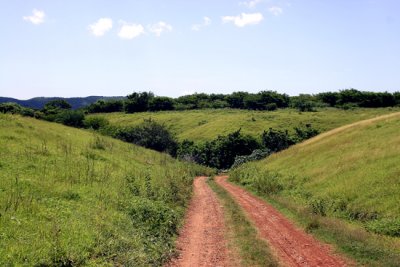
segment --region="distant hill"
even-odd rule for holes
[[[123,99],[126,97],[118,96],[107,97],[103,96],[90,96],[86,97],[74,97],[70,98],[54,97],[37,97],[26,100],[22,100],[11,98],[4,97],[0,97],[0,103],[13,102],[18,104],[22,106],[37,109],[42,109],[47,102],[58,99],[62,99],[68,102],[72,107],[72,109],[78,109],[93,103],[101,99],[108,100],[114,100]]]

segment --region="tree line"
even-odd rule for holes
[[[375,92],[361,91],[354,89],[348,89],[337,92],[326,92],[313,95],[307,94],[301,94],[297,96],[290,96],[286,94],[281,94],[275,91],[262,91],[257,93],[239,92],[235,92],[231,94],[212,94],[198,93],[175,98],[156,96],[151,92],[135,92],[129,95],[123,100],[114,100],[108,101],[100,100],[86,107],[85,111],[89,113],[98,113],[119,112],[134,113],[138,112],[155,111],[183,110],[229,108],[237,109],[258,110],[275,110],[279,108],[295,108],[301,111],[314,111],[319,107],[334,107],[348,109],[358,107],[374,108],[383,107],[400,106],[400,92],[388,93],[390,92]]]

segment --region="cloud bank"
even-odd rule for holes
[[[144,27],[140,24],[128,23],[122,21],[120,22],[122,25],[118,33],[118,36],[122,39],[127,40],[131,40],[138,37],[143,34],[145,33]]]
[[[260,13],[241,13],[240,15],[234,16],[223,16],[222,19],[223,23],[234,23],[235,26],[239,27],[243,27],[249,25],[253,25],[258,24],[264,19],[262,14]]]
[[[171,25],[166,23],[167,22],[160,21],[160,22],[148,26],[148,30],[153,33],[158,37],[164,32],[168,32],[172,31],[172,27]]]
[[[30,22],[35,25],[38,25],[44,23],[45,13],[45,12],[41,10],[33,9],[32,13],[34,13],[30,16],[25,16],[24,15],[23,20]]]
[[[94,36],[99,37],[103,36],[105,33],[112,29],[113,24],[112,19],[108,18],[100,18],[98,21],[88,26],[89,30]]]

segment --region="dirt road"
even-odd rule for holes
[[[250,219],[255,225],[258,230],[261,237],[266,239],[278,258],[279,262],[285,266],[318,266],[331,267],[346,266],[346,262],[339,257],[334,255],[328,246],[322,244],[303,231],[297,228],[287,219],[274,208],[260,199],[252,195],[245,190],[228,182],[226,176],[216,177],[216,182],[228,191],[247,214]]]
[[[180,253],[178,258],[174,259],[165,266],[195,267],[212,266],[234,266],[233,262],[228,255],[227,243],[224,236],[225,232],[224,219],[223,211],[216,195],[206,183],[207,177],[197,177],[194,181],[194,194],[185,219],[185,224],[177,242],[177,246]]]

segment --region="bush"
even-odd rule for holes
[[[266,104],[266,105],[265,109],[269,111],[273,111],[278,109],[278,107],[276,103],[270,103]]]
[[[180,144],[178,151],[178,157],[192,160],[200,164],[219,169],[226,169],[231,167],[234,162],[236,157],[240,155],[249,155],[254,150],[260,148],[260,145],[256,139],[248,135],[242,135],[239,130],[225,136],[219,136],[215,139],[201,144],[195,145],[193,142],[186,140]]]
[[[158,151],[162,152],[166,152],[176,157],[176,153],[178,145],[175,138],[168,130],[163,124],[160,124],[150,119],[147,119],[141,124],[134,127],[118,128],[112,133],[113,137],[120,139],[124,141],[129,142],[148,148]]]
[[[55,115],[54,121],[68,126],[77,127],[83,127],[83,122],[85,118],[85,117],[82,111],[66,110],[68,111],[63,111]]]
[[[375,233],[387,235],[395,237],[400,237],[400,218],[396,218],[398,219],[390,219],[374,220],[366,224],[366,228],[370,231]]]
[[[149,103],[152,98],[154,98],[154,94],[151,92],[141,92],[137,93],[135,92],[127,96],[127,100],[125,102],[125,112],[128,113],[141,112],[148,111],[149,107]]]
[[[94,130],[98,130],[101,128],[103,128],[109,125],[109,121],[106,118],[102,117],[86,117],[83,122],[84,127],[86,128],[90,128]]]
[[[259,174],[252,179],[254,179],[252,185],[254,188],[258,193],[270,195],[275,194],[283,190],[283,186],[282,185],[279,181],[279,175],[276,173],[268,172],[259,173]]]
[[[318,105],[316,98],[314,96],[305,94],[301,94],[298,96],[292,97],[291,102],[291,107],[298,109],[298,111],[303,112],[315,112]],[[320,103],[319,103],[320,105],[322,104]]]
[[[312,128],[311,124],[306,124],[305,127],[295,127],[296,141],[296,142],[300,142],[304,140],[309,139],[319,134],[319,130]]]
[[[154,111],[173,110],[174,108],[174,100],[168,97],[155,97],[149,100],[149,111]]]
[[[99,100],[98,101],[88,106],[86,109],[88,113],[103,113],[118,112],[123,111],[124,106],[124,102],[121,100],[113,100],[109,101]]]
[[[292,145],[296,143],[295,142],[294,138],[290,136],[287,130],[285,131],[275,130],[271,128],[267,131],[264,131],[261,137],[263,146],[272,152],[277,152],[287,148]]]
[[[0,105],[0,112],[4,113],[19,114],[21,111],[22,107],[19,105],[15,103],[3,103],[1,104]]]
[[[164,203],[160,201],[154,201],[143,198],[138,197],[133,199],[129,209],[129,213],[131,217],[133,223],[133,227],[138,228],[146,228],[146,234],[159,238],[162,238],[166,240],[169,236],[177,234],[179,225],[178,214],[174,210],[170,208]]]
[[[271,151],[267,149],[255,149],[250,155],[246,156],[236,156],[235,159],[234,163],[231,168],[235,168],[247,162],[259,160],[265,158],[271,154]]]

